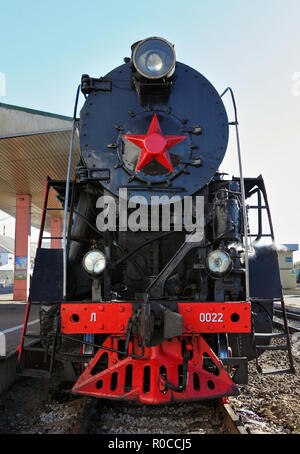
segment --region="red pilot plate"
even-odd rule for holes
[[[214,302],[206,303],[178,303],[178,311],[183,317],[183,330],[184,334],[191,333],[251,333],[251,304],[246,302]]]
[[[90,333],[94,334],[101,333],[120,333],[125,334],[128,321],[132,314],[132,305],[128,303],[67,303],[61,305],[61,329],[62,333],[69,334]]]

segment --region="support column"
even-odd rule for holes
[[[51,232],[50,236],[53,237],[61,237],[62,235],[62,219],[59,217],[52,217],[51,220]],[[51,248],[59,249],[63,246],[62,245],[61,239],[57,239],[53,238],[55,239],[51,239]]]
[[[19,301],[27,300],[29,288],[30,272],[30,253],[31,231],[31,195],[17,195],[16,200],[16,213],[15,234],[14,281],[14,286],[13,299]]]

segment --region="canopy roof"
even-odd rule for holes
[[[1,159],[0,172],[0,209],[15,217],[16,213],[16,194],[31,194],[31,224],[35,227],[40,228],[46,182],[48,177],[57,180],[66,180],[72,124],[72,118],[51,113],[0,103],[0,155]],[[75,134],[71,179],[74,178],[74,169],[79,157],[79,140]],[[45,228],[49,230],[51,216],[62,216],[62,211],[49,211]],[[51,190],[49,196],[49,207],[61,207]]]

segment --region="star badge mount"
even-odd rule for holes
[[[154,115],[148,130],[146,134],[124,135],[122,137],[130,141],[142,149],[135,169],[135,173],[140,170],[153,160],[157,161],[173,173],[174,171],[170,158],[168,150],[172,147],[186,138],[186,136],[172,135],[163,135],[156,113]]]

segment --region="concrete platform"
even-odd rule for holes
[[[298,288],[290,289],[283,289],[283,294],[287,296],[292,295],[300,295],[300,287],[296,287]]]
[[[17,379],[16,371],[17,363],[17,352],[9,354],[5,357],[0,357],[0,395],[8,389]]]
[[[2,293],[0,296],[0,394],[9,388],[17,379],[16,370],[18,353],[17,355],[17,347],[20,343],[26,310],[27,302],[23,301],[13,301],[13,293]],[[32,306],[29,319],[29,326],[27,332],[29,334],[39,334],[39,306]],[[24,345],[28,345],[31,341],[27,340]],[[33,363],[35,360],[33,357],[32,359]]]
[[[284,301],[286,306],[295,307],[299,307],[300,309],[300,292],[299,294],[295,294],[295,291],[294,294],[284,294]]]
[[[13,301],[13,293],[9,294],[1,294],[0,297],[0,357],[6,356],[16,351],[17,347],[20,342],[25,316],[27,304],[25,301]],[[28,334],[39,334],[39,306],[32,306],[30,312]]]

